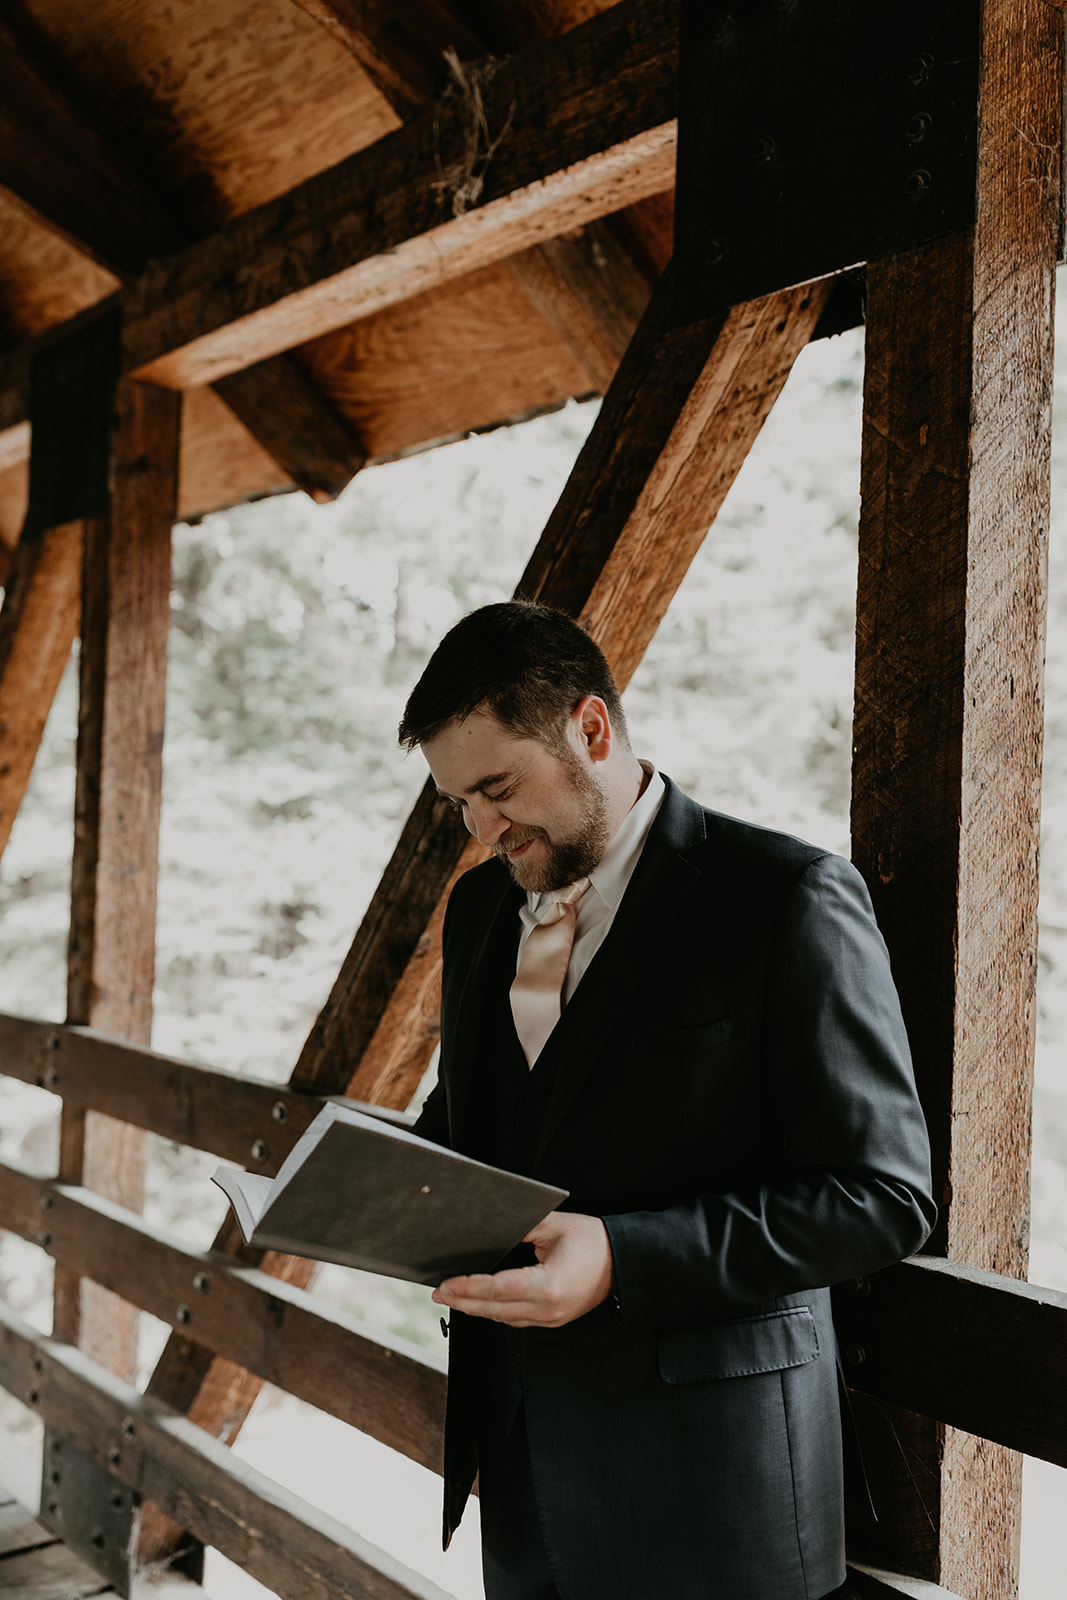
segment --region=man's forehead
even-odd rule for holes
[[[472,790],[500,780],[522,765],[534,741],[517,737],[504,727],[490,711],[478,710],[463,720],[449,724],[421,747],[433,775],[440,787],[450,791],[458,784],[464,790]]]

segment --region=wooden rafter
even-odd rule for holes
[[[155,190],[96,128],[57,81],[37,37],[8,18],[0,21],[0,184],[27,209],[122,281],[128,281],[153,258],[174,254],[190,243],[190,229],[159,200]],[[352,428],[319,391],[292,356],[280,356],[233,378],[218,391],[232,411],[299,487],[320,500],[335,497],[367,459]]]
[[[828,283],[777,294],[690,329],[672,329],[670,275],[660,284],[518,589],[583,616],[624,684],[629,680],[826,301]],[[292,1087],[361,1094],[369,1084],[378,1103],[406,1105],[424,1067],[435,1036],[441,906],[449,884],[477,850],[453,814],[426,786],[291,1078]],[[258,1380],[184,1338],[171,1339],[152,1378],[149,1390],[216,1433],[234,1436],[258,1391]],[[180,1542],[177,1530],[146,1518],[142,1555],[157,1560]],[[294,1282],[308,1282],[312,1265],[268,1254],[262,1265]],[[237,1248],[234,1230],[225,1227],[216,1247]]]
[[[125,371],[176,388],[207,382],[493,261],[498,261],[671,186],[674,173],[676,62],[673,9],[648,0],[622,0],[621,4],[528,56],[508,61],[481,88],[482,113],[492,148],[470,144],[482,122],[463,95],[447,96],[416,122],[232,223],[214,237],[147,271],[125,294]]]
[[[575,354],[598,392],[605,392],[649,299],[652,285],[620,241],[603,223],[594,223],[582,232],[537,244],[511,258],[507,264],[555,333]],[[457,9],[445,0],[419,0],[418,5],[371,5],[362,0],[296,0],[307,11],[339,38],[369,73],[404,121],[413,120],[444,88],[450,72],[456,75],[453,87],[473,89],[486,66],[464,67],[463,62],[489,53],[485,40],[472,34]]]

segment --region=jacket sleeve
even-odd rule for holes
[[[713,1192],[665,1209],[604,1217],[615,1261],[617,1291],[624,1321],[644,1327],[737,1316],[777,1297],[868,1274],[920,1247],[934,1223],[928,1137],[914,1082],[908,1044],[886,953],[862,878],[846,860],[828,854],[804,866],[788,888],[772,941],[765,991],[762,1059],[771,1136],[766,1170],[748,1174],[727,1192]]]

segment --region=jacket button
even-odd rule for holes
[[[534,1106],[534,1099],[530,1096],[521,1096],[517,1102],[517,1108],[519,1112],[525,1115],[531,1112]]]

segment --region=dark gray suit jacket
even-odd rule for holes
[[[593,1600],[639,1595],[657,1600],[814,1600],[843,1581],[840,1424],[828,1284],[876,1271],[921,1245],[934,1221],[927,1137],[888,961],[863,882],[848,862],[801,842],[702,809],[670,785],[613,925],[545,1048],[555,1056],[555,1082],[533,1175],[571,1190],[568,1208],[604,1217],[614,1254],[619,1308],[606,1304],[562,1329],[523,1332],[526,1417],[537,1500],[552,1566],[563,1594]],[[492,950],[517,938],[520,895],[496,861],[459,881],[446,917],[440,1076],[416,1130],[463,1151],[471,1136],[479,1026]],[[446,1533],[458,1522],[477,1463],[471,1421],[482,1365],[477,1321],[454,1315],[446,1440]]]

